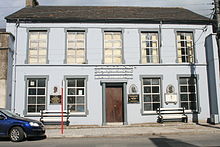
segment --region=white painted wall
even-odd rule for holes
[[[140,75],[163,75],[162,83],[163,93],[163,100],[166,88],[169,84],[173,84],[178,94],[178,85],[177,74],[190,74],[190,68],[188,64],[180,64],[176,63],[176,44],[175,31],[182,30],[193,30],[196,43],[195,46],[197,63],[196,64],[196,72],[199,76],[198,82],[199,96],[198,97],[201,109],[201,113],[199,115],[199,120],[206,120],[209,116],[209,106],[206,67],[206,60],[204,43],[205,39],[212,31],[212,27],[208,26],[207,31],[203,31],[204,25],[172,25],[166,24],[162,25],[162,38],[161,57],[162,63],[158,64],[140,65],[140,45],[139,30],[159,30],[159,24],[102,24],[70,23],[66,24],[62,23],[44,23],[34,24],[28,23],[26,24],[21,24],[18,29],[17,62],[16,80],[15,107],[16,112],[24,114],[25,110],[25,82],[24,77],[30,75],[49,75],[48,88],[48,100],[49,102],[49,96],[52,92],[52,87],[57,86],[61,86],[62,81],[66,75],[88,75],[87,102],[89,114],[85,117],[71,117],[71,124],[84,125],[102,125],[102,88],[100,84],[100,80],[94,79],[95,67],[102,66],[103,44],[103,36],[102,31],[105,29],[119,29],[123,30],[123,42],[125,65],[129,65],[134,66],[133,79],[127,80],[127,93],[130,93],[128,88],[131,84],[135,84],[138,86],[139,94],[141,94],[141,86]],[[48,54],[49,64],[45,65],[25,65],[27,45],[27,29],[32,28],[45,28],[45,27],[49,29],[49,45]],[[87,54],[88,64],[82,65],[64,65],[65,53],[65,29],[69,28],[79,28],[87,30]],[[138,104],[127,104],[128,123],[130,124],[134,123],[155,122],[157,115],[141,115],[142,102]],[[7,23],[7,30],[15,35],[15,24],[11,23]],[[47,108],[50,109],[59,109],[59,106],[53,106],[48,103]],[[163,104],[164,107],[179,107],[179,102],[176,105],[172,104],[167,105]]]

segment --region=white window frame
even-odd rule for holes
[[[159,33],[156,31],[140,31],[140,38],[141,54],[141,64],[147,64],[151,63],[152,64],[160,63],[160,55],[159,48],[160,50],[159,43]],[[147,39],[147,36],[151,34],[157,34],[156,39],[156,40],[151,39]],[[150,44],[152,44],[151,46],[147,46],[147,41],[148,43],[153,42]],[[153,55],[153,50],[156,51],[156,55]],[[156,43],[156,47],[153,47],[153,43]],[[146,53],[148,50],[150,55],[146,55]],[[145,38],[143,41],[143,36],[145,33]],[[145,43],[145,46],[142,45]],[[147,61],[145,63],[144,60],[145,60]],[[151,60],[149,62],[147,60]],[[151,55],[150,53],[151,50]],[[155,57],[156,59],[154,59]],[[153,61],[155,60],[155,62]]]
[[[65,63],[68,64],[85,64],[87,63],[86,52],[86,31],[84,30],[66,30],[66,56]],[[69,37],[68,37],[70,33],[74,34],[75,39],[74,37],[72,40],[69,40]],[[83,34],[83,39],[76,38],[76,36],[79,34]],[[76,52],[80,50],[83,50],[83,55],[77,55],[78,53]],[[81,42],[82,44],[83,42],[83,47],[77,47],[77,44]],[[69,47],[69,43],[73,43],[74,45],[74,47]],[[83,58],[83,61],[82,62],[78,62],[79,57],[80,58]],[[74,54],[70,55],[67,53],[70,52],[71,49],[73,53],[74,51]],[[75,62],[69,62],[69,59],[71,59]]]
[[[182,76],[178,78],[179,88],[180,108],[181,106],[182,108],[181,103],[188,103],[188,108],[190,108],[190,102],[195,102],[196,104],[194,111],[193,109],[186,109],[186,112],[194,112],[198,111],[198,104],[199,106],[198,100],[198,96],[197,83],[197,79],[198,81],[197,77],[187,77],[183,76],[182,78]],[[187,99],[189,100],[183,101],[181,99],[181,95],[184,95],[182,94],[187,95]],[[190,98],[190,94],[194,94],[195,96],[195,101],[192,101],[188,98]],[[193,78],[195,82],[194,84],[189,84],[188,82],[190,78]],[[186,92],[182,92],[181,90],[181,86],[185,86],[187,89],[187,91]],[[189,86],[194,86],[194,88],[195,92],[190,92],[189,90]],[[187,83],[185,84],[181,84],[180,81],[182,79],[187,79]]]
[[[67,106],[65,106],[68,111],[68,97],[70,96],[75,97],[75,103],[77,103],[77,97],[81,96],[82,97],[83,95],[84,99],[84,104],[80,104],[80,105],[84,105],[84,111],[82,112],[75,111],[74,113],[74,111],[70,111],[70,114],[73,115],[86,115],[88,110],[87,109],[87,77],[82,76],[78,76],[70,77],[72,76],[67,76],[65,79],[65,99],[66,103],[65,105]],[[84,80],[84,87],[77,87],[77,85],[73,86],[75,87],[68,87],[68,80]],[[69,93],[68,95],[68,89],[71,89],[69,88],[76,89],[80,89],[82,90],[83,88],[84,92],[85,93],[78,95],[77,94],[77,90],[75,90],[75,94],[70,95]],[[76,82],[74,83],[76,84]],[[75,109],[77,109],[76,107]]]
[[[27,77],[26,80],[26,109],[27,107],[26,111],[27,115],[40,115],[40,112],[34,111],[36,112],[29,112],[28,109],[28,105],[36,105],[36,108],[34,109],[37,109],[37,97],[45,97],[45,102],[44,104],[40,104],[40,105],[44,105],[45,107],[44,111],[45,110],[47,109],[47,78],[41,77],[37,78],[33,77]],[[40,87],[37,85],[39,80],[45,80],[45,85],[44,87]],[[31,103],[33,104],[29,104],[29,97],[36,97],[36,101],[35,104]],[[29,85],[29,81],[32,80],[38,81],[36,82],[34,87],[30,87]],[[37,92],[38,89],[44,89],[45,94],[43,95],[38,95]],[[36,89],[36,94],[34,95],[30,95],[29,93],[29,89]]]
[[[31,29],[29,30],[28,31],[28,43],[27,48],[28,46],[27,53],[27,58],[26,63],[29,64],[48,64],[48,37],[49,39],[48,34],[48,30],[35,29]],[[44,51],[40,49],[41,47],[40,46],[39,42],[44,42],[46,46],[41,48],[43,48],[46,48],[44,49],[45,55],[40,55],[40,50],[42,51]],[[32,33],[38,33],[38,36],[36,40],[32,40],[31,38],[32,34],[31,36]],[[45,39],[41,39],[39,35],[40,35],[41,32],[46,33],[46,37]],[[30,61],[34,56],[37,60],[37,62],[30,62]],[[38,62],[40,61],[40,57],[44,57],[45,62]],[[32,43],[38,44],[37,45],[36,47],[31,47]],[[36,54],[37,55],[31,55],[31,50],[33,54],[35,50]]]
[[[123,54],[123,32],[120,30],[104,30],[103,33],[103,63],[106,64],[122,64],[124,63]],[[114,33],[120,33],[120,38],[121,36],[120,40],[113,40],[115,39],[107,40],[105,39],[105,35],[108,34],[112,35],[113,37]],[[120,42],[121,46],[119,48],[113,47],[106,47],[106,43],[111,43],[112,45],[117,42]],[[114,51],[117,51],[115,50],[120,50],[120,56],[118,56],[114,55]],[[114,62],[115,58],[120,58],[121,62],[119,63]],[[108,50],[106,49],[111,50],[111,54],[110,55],[106,55],[106,50]],[[111,56],[111,63],[106,62],[106,57],[110,58]]]
[[[192,31],[176,31],[176,37],[177,53],[177,62],[180,63],[194,63],[195,61],[195,55],[194,38],[194,32]],[[191,34],[191,38],[193,39],[189,40],[187,38],[187,34]],[[185,39],[181,39],[181,35],[179,37],[179,33],[180,34],[183,34],[184,38]],[[187,46],[188,42],[190,44],[191,42],[191,46],[189,47]],[[183,48],[185,52],[183,55],[182,50]],[[186,59],[186,61],[183,62],[182,58],[183,56],[185,61]],[[181,42],[183,42],[184,45],[182,46]],[[180,43],[180,47],[179,45]],[[187,60],[188,58],[188,62]],[[192,49],[189,49],[190,48]]]
[[[156,75],[156,77],[152,76],[153,77],[146,76],[148,77],[142,76],[141,77],[141,83],[142,95],[141,93],[142,97],[142,110],[143,114],[149,114],[154,113],[152,114],[156,113],[156,110],[153,110],[153,104],[155,103],[159,103],[157,102],[153,102],[152,97],[153,99],[153,95],[159,95],[159,100],[160,100],[159,104],[161,108],[162,106],[162,78],[161,76],[157,77]],[[146,110],[145,112],[144,105],[146,103],[150,103],[152,107],[152,110]],[[149,95],[151,96],[151,100],[150,102],[146,102],[144,101],[144,97],[145,95]],[[159,93],[153,93],[152,91],[152,87],[157,87],[159,86]],[[150,79],[151,81],[151,85],[144,85],[144,79]],[[158,79],[159,81],[159,85],[153,85],[152,84],[152,80],[154,79]],[[145,87],[151,87],[151,93],[145,93],[144,88]]]

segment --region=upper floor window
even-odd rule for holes
[[[117,31],[113,32],[106,31],[105,33],[104,31],[104,63],[107,64],[122,64],[122,32]]]
[[[28,64],[46,64],[47,62],[47,32],[46,30],[42,30],[40,31],[29,31],[29,40],[28,57]]]
[[[177,45],[178,63],[193,63],[194,61],[194,52],[193,37],[193,33],[191,32],[177,32]]]
[[[84,64],[86,63],[85,58],[85,31],[67,31],[67,51],[66,60],[67,64]]]
[[[156,32],[141,32],[141,62],[142,64],[151,63],[159,63],[159,52],[158,43],[159,45],[158,40],[158,33]]]

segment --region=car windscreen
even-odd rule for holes
[[[1,110],[4,114],[10,117],[20,117],[16,114],[11,112],[12,111],[6,110]]]

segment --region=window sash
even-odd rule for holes
[[[104,63],[107,64],[121,64],[122,62],[122,33],[120,32],[104,32]]]
[[[186,110],[196,111],[197,109],[198,102],[197,101],[197,89],[196,78],[187,77],[185,78],[186,77],[181,77],[179,80],[180,97],[180,105],[181,107],[185,107]]]
[[[40,113],[40,110],[45,110],[46,108],[46,96],[47,92],[46,83],[46,79],[44,78],[28,78],[27,81],[27,113]],[[43,80],[43,85],[40,85],[40,81],[42,82]]]
[[[67,109],[70,110],[71,113],[85,113],[86,111],[86,83],[85,79],[77,78],[69,78],[67,79],[66,80],[66,101]],[[69,85],[69,81],[72,81],[72,85]],[[79,82],[80,80],[81,82],[81,83]],[[83,84],[82,82],[83,79]]]
[[[85,32],[81,31],[68,31],[67,34],[67,49],[66,56],[67,64],[84,64],[85,62]]]
[[[194,48],[193,37],[193,33],[191,32],[177,32],[177,54],[178,62],[181,63],[193,63],[194,61]]]
[[[142,64],[151,63],[159,63],[159,39],[158,39],[159,37],[157,32],[141,32],[141,58]]]
[[[47,36],[47,31],[29,31],[29,40],[28,57],[28,63],[31,64],[46,64],[47,62],[47,40],[48,34]]]
[[[155,112],[157,108],[161,107],[161,82],[160,78],[143,78],[142,81],[142,92],[143,100],[142,98],[143,106],[143,111],[146,112],[153,112],[151,111]]]

